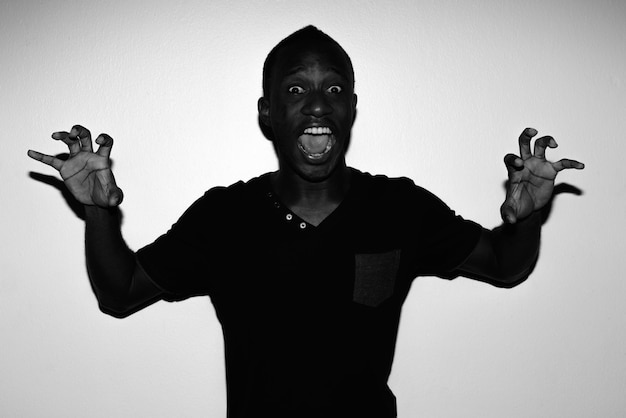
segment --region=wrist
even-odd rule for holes
[[[534,210],[529,214],[523,218],[519,218],[516,223],[522,225],[541,224],[542,220],[541,210],[540,209],[538,210]]]
[[[95,205],[84,205],[85,216],[87,221],[92,220],[119,220],[120,216],[120,211],[117,206],[113,207],[103,207]]]

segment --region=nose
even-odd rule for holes
[[[308,116],[312,116],[319,117],[324,116],[329,114],[333,111],[332,107],[325,96],[322,92],[311,92],[308,97],[306,102],[302,109],[302,113]]]

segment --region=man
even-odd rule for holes
[[[263,97],[258,100],[259,119],[278,156],[280,170],[225,188],[213,188],[195,202],[166,234],[136,253],[127,248],[120,232],[117,209],[123,198],[111,171],[109,157],[113,140],[104,133],[95,140],[100,146],[94,154],[89,130],[77,125],[71,131],[52,134],[70,147],[70,158],[65,161],[30,150],[30,157],[56,168],[75,197],[86,206],[86,251],[89,274],[102,310],[115,316],[124,317],[158,300],[179,300],[198,295],[210,296],[224,331],[229,417],[396,417],[395,399],[387,385],[394,352],[400,311],[413,278],[420,275],[451,277],[462,275],[502,286],[512,286],[526,278],[537,256],[541,224],[540,210],[550,200],[557,172],[566,168],[583,169],[582,163],[565,159],[555,163],[545,160],[545,149],[557,147],[551,136],[537,139],[532,154],[529,143],[537,131],[528,127],[519,137],[520,155],[505,156],[509,177],[507,196],[501,210],[505,225],[490,231],[455,215],[444,203],[409,180],[368,175],[346,165],[345,158],[356,110],[353,67],[347,54],[335,41],[310,25],[288,37],[271,51],[264,66]]]

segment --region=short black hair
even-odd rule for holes
[[[267,56],[263,68],[263,96],[269,99],[271,80],[271,76],[273,68],[279,55],[280,50],[293,43],[310,41],[329,42],[337,46],[344,54],[351,71],[353,87],[354,87],[354,71],[351,60],[349,56],[340,44],[328,35],[312,25],[308,25],[285,38],[274,47]]]

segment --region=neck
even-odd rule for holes
[[[350,186],[351,170],[344,165],[339,167],[327,178],[318,182],[308,181],[290,170],[281,169],[273,174],[271,178],[273,188],[284,204],[304,219],[314,224],[318,224],[341,203]]]

